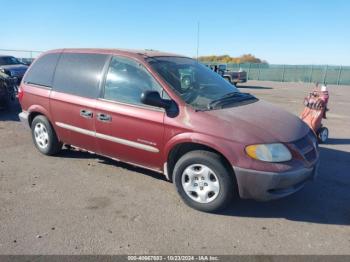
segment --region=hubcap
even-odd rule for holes
[[[325,129],[321,132],[321,139],[323,142],[327,140],[328,136],[328,131],[329,130]]]
[[[45,126],[41,123],[37,123],[34,128],[34,135],[36,143],[40,148],[44,149],[48,146],[49,138],[47,130]]]
[[[187,195],[192,199],[197,202],[202,203],[209,203],[213,201],[218,195],[220,190],[220,186],[218,178],[216,174],[208,167],[204,165],[200,164],[194,164],[187,167],[184,171],[182,175],[182,186]]]

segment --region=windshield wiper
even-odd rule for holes
[[[218,99],[211,101],[208,105],[208,109],[212,109],[216,108],[220,106],[222,107],[225,105],[232,103],[236,103],[249,100],[257,100],[257,98],[252,95],[248,93],[234,92],[232,92],[225,95]]]

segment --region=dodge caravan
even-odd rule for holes
[[[34,61],[23,78],[18,95],[23,110],[19,115],[22,122],[30,128],[34,144],[41,153],[48,155],[57,154],[64,144],[87,150],[105,156],[162,173],[173,183],[184,202],[196,209],[209,212],[221,209],[228,205],[235,195],[258,200],[271,200],[289,195],[299,190],[316,175],[319,155],[316,136],[299,118],[247,93],[242,92],[196,60],[178,55],[153,51],[138,51],[107,49],[63,49],[46,52]]]

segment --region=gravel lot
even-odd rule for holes
[[[124,164],[88,153],[64,150],[56,157],[47,157],[40,154],[34,147],[28,130],[23,129],[17,118],[18,109],[15,105],[9,111],[0,111],[0,254],[350,254],[350,86],[336,87],[330,86],[330,98],[328,118],[325,122],[331,132],[329,142],[321,147],[321,157],[320,172],[317,180],[308,184],[302,191],[283,199],[265,203],[246,200],[235,200],[229,209],[219,214],[207,214],[196,211],[183,204],[172,185],[159,174]],[[252,82],[242,85],[241,91],[250,92],[297,115],[303,110],[303,99],[310,89],[311,85],[295,83]]]

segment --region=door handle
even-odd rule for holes
[[[85,109],[81,109],[80,112],[80,116],[84,117],[85,118],[92,118],[93,116],[93,112],[89,111]]]
[[[104,122],[111,122],[112,118],[110,115],[102,113],[98,113],[97,115],[97,119]]]

